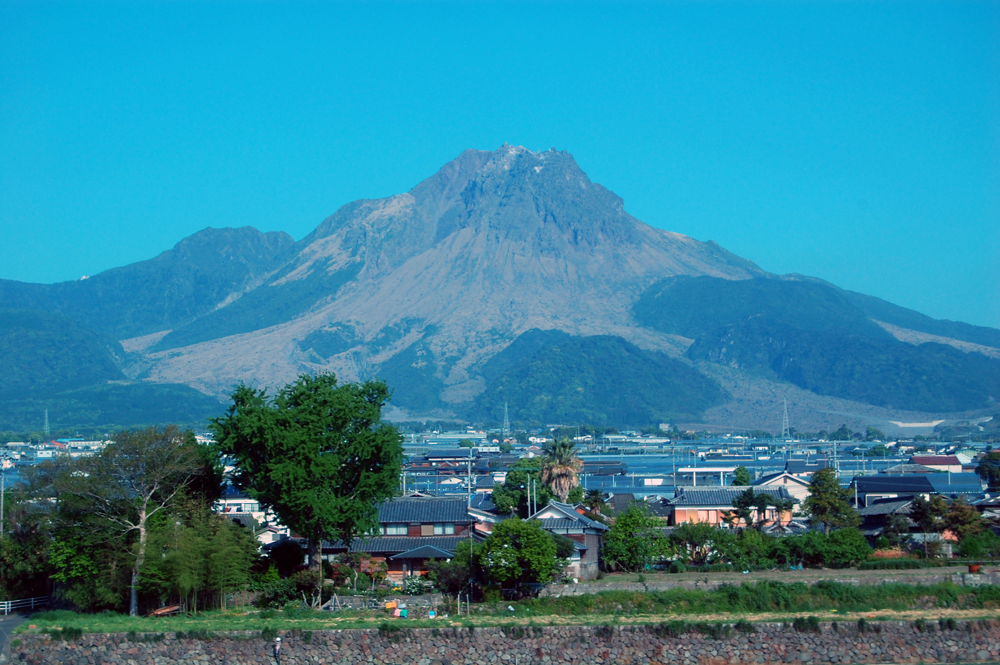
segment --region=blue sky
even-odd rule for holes
[[[1000,3],[745,2],[737,3],[387,3],[168,2],[41,3],[5,0],[0,12],[0,278],[44,282],[72,279],[154,256],[200,228],[250,225],[302,237],[342,203],[404,192],[466,148],[493,149],[504,143],[569,150],[589,176],[624,197],[627,211],[651,225],[714,241],[774,272],[810,274],[939,317],[1000,326]]]

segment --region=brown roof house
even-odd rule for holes
[[[341,542],[323,542],[323,558],[331,558],[346,551],[367,553],[374,563],[386,562],[389,577],[397,580],[410,575],[423,575],[427,572],[425,564],[429,559],[451,559],[459,542],[475,537],[474,529],[475,519],[469,512],[466,497],[452,497],[406,496],[387,501],[379,506],[379,533],[353,540],[349,549]]]

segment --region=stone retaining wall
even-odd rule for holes
[[[908,663],[981,662],[1000,661],[1000,620],[957,622],[951,630],[929,621],[922,631],[914,622],[871,622],[863,633],[855,623],[821,624],[819,632],[797,632],[789,625],[776,623],[756,624],[753,635],[730,629],[729,634],[716,640],[699,632],[687,632],[673,637],[669,626],[626,626],[406,629],[404,621],[391,623],[385,629],[284,632],[281,665],[397,665],[566,665],[589,664],[680,665]],[[177,639],[173,634],[132,637],[131,643],[124,634],[92,634],[70,643],[43,635],[17,635],[18,644],[12,648],[12,661],[35,665],[50,664],[81,665],[169,665],[196,663],[228,665],[273,664],[271,644],[256,633],[221,633],[209,639]]]
[[[726,585],[738,585],[745,581],[756,582],[752,575],[745,580],[737,578],[721,579],[683,579],[645,583],[641,582],[593,582],[585,584],[548,585],[538,594],[543,597],[558,597],[591,594],[606,591],[628,591],[632,592],[655,591],[665,591],[678,588],[689,589],[715,590]],[[940,574],[934,575],[922,574],[886,576],[831,577],[820,580],[800,580],[810,585],[820,581],[841,583],[855,586],[888,584],[931,585],[948,582],[963,586],[1000,585],[1000,572],[991,572],[983,574]]]

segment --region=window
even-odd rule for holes
[[[394,524],[385,524],[382,528],[383,535],[407,535],[408,530],[406,523],[400,524],[392,523]]]
[[[434,523],[434,535],[453,535],[455,532],[455,523]]]

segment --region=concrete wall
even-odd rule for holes
[[[873,630],[860,633],[855,623],[821,624],[819,633],[796,632],[791,626],[776,623],[756,625],[754,635],[733,631],[717,640],[695,631],[672,637],[654,627],[634,626],[549,627],[478,628],[405,629],[405,619],[389,624],[398,630],[354,630],[283,633],[282,665],[326,664],[419,665],[564,665],[590,664],[657,665],[817,664],[987,662],[1000,660],[1000,620],[958,622],[952,630],[938,628],[937,622],[929,622],[922,631],[912,622],[871,622]],[[183,663],[218,663],[222,665],[273,664],[271,644],[255,633],[231,633],[205,640],[177,639],[169,633],[160,641],[128,641],[123,634],[93,634],[69,643],[36,635],[15,637],[21,642],[12,648],[12,661],[36,665],[51,664],[86,665],[179,665]]]

